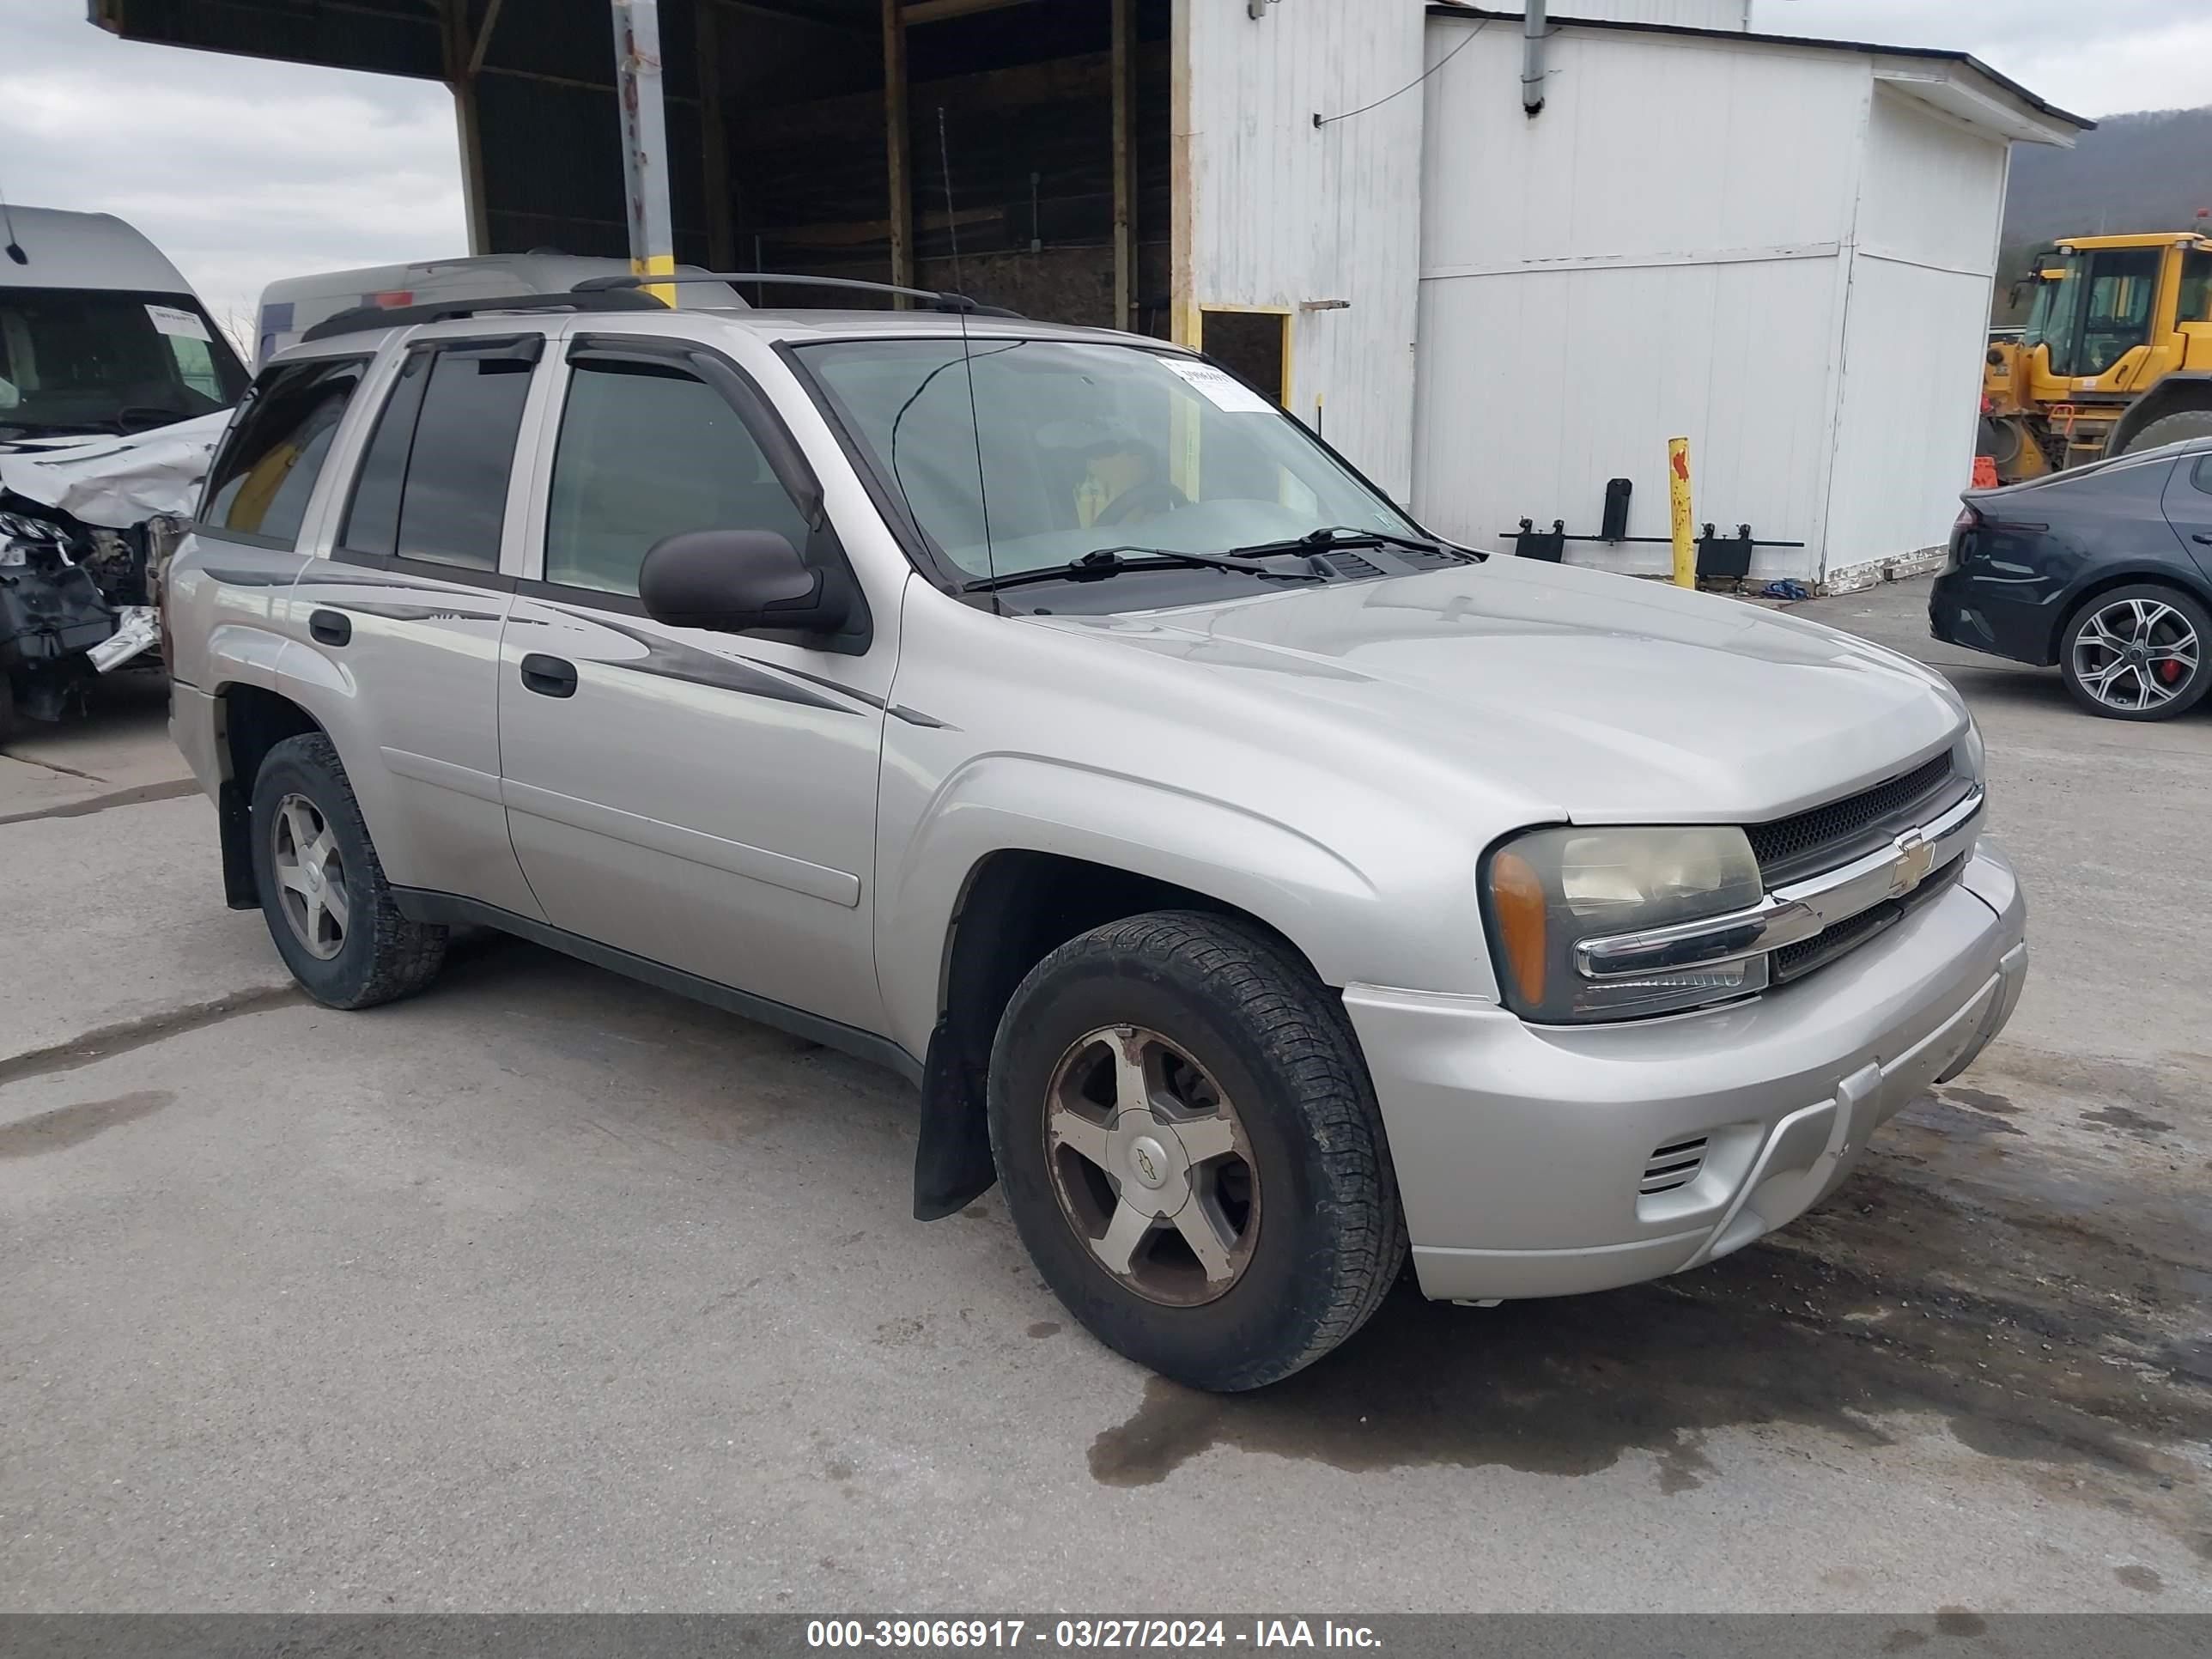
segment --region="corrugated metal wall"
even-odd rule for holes
[[[1830,574],[1944,542],[1971,470],[1985,334],[2008,161],[2007,146],[1887,88],[1877,87],[1869,125],[1865,174],[1850,268],[1849,306],[1843,343],[1844,381],[1830,502],[1826,565]]]
[[[1403,501],[1410,492],[1414,327],[1419,265],[1421,100],[1423,9],[1416,3],[1376,5],[1374,0],[1293,0],[1253,21],[1244,0],[1179,0],[1188,81],[1180,139],[1190,193],[1188,303],[1291,307],[1292,313],[1291,410],[1311,424],[1320,399],[1323,434],[1393,495]],[[1407,88],[1364,115],[1346,113]]]
[[[1550,41],[1547,108],[1531,120],[1519,105],[1519,32],[1495,23],[1468,44],[1469,23],[1440,19],[1431,27],[1431,61],[1466,46],[1428,82],[1415,508],[1440,531],[1492,544],[1522,515],[1595,533],[1608,477],[1632,479],[1632,536],[1667,534],[1666,438],[1691,438],[1698,518],[1809,548],[1760,550],[1754,573],[1812,576],[1825,525],[1847,242],[1858,185],[1870,76],[1864,57],[1607,31],[1561,31]],[[1665,547],[1576,544],[1569,559],[1638,572],[1665,568]]]

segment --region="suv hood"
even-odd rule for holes
[[[1494,556],[1480,565],[1158,612],[1051,618],[1048,625],[1107,635],[1258,695],[1238,699],[1238,720],[1282,719],[1284,740],[1307,754],[1334,738],[1339,769],[1397,767],[1409,779],[1443,761],[1491,793],[1514,797],[1530,822],[1756,822],[1864,787],[1922,760],[1966,729],[1965,706],[1942,678],[1897,653],[1824,626],[1740,602],[1613,574]]]

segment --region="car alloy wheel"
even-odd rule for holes
[[[343,949],[350,915],[350,898],[343,858],[329,823],[312,801],[298,793],[284,796],[273,817],[271,827],[271,862],[284,916],[297,942],[317,959],[330,960]]]
[[[2098,702],[2124,714],[2141,714],[2166,705],[2191,684],[2203,647],[2191,620],[2174,606],[2149,597],[2130,597],[2106,605],[2093,613],[2076,632],[2072,645],[2072,670],[2078,684]]]
[[[1236,1108],[1205,1070],[1175,1042],[1150,1029],[1121,1025],[1091,1030],[1070,1046],[1054,1068],[1042,1107],[1051,1182],[1065,1219],[1100,1264],[1119,1281],[1148,1301],[1172,1306],[1200,1306],[1226,1295],[1249,1267],[1261,1226],[1261,1196],[1255,1164]]]

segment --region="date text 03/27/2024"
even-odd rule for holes
[[[1301,1619],[1255,1619],[1233,1625],[1223,1619],[987,1618],[810,1620],[805,1634],[810,1649],[869,1649],[928,1651],[1033,1647],[1066,1651],[1100,1650],[1159,1650],[1239,1647],[1255,1649],[1336,1648],[1371,1650],[1381,1647],[1380,1638],[1367,1626]]]

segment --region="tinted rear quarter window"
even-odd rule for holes
[[[297,540],[307,506],[342,416],[362,380],[367,359],[344,358],[285,364],[264,371],[232,427],[210,475],[201,520],[213,530],[292,545]]]

